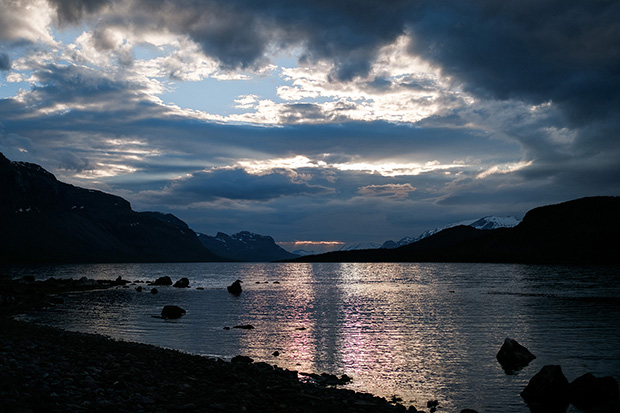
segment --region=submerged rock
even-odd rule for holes
[[[162,318],[167,319],[176,319],[186,314],[186,310],[180,307],[173,305],[167,305],[162,309],[161,316]]]
[[[238,295],[241,294],[242,290],[241,285],[242,280],[235,280],[231,285],[227,287],[228,292],[234,295]]]
[[[188,288],[189,286],[189,282],[188,278],[184,277],[175,282],[173,286],[177,288]]]
[[[496,357],[498,361],[507,372],[518,370],[528,365],[533,360],[536,358],[529,350],[517,342],[517,341],[510,338],[506,338]]]
[[[565,409],[568,405],[569,401],[569,384],[559,365],[546,365],[531,379],[525,389],[521,392],[521,396],[531,409],[535,411],[553,411]]]
[[[155,288],[152,288],[150,291],[151,294],[157,294],[158,292],[159,291]]]

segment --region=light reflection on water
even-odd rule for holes
[[[132,288],[69,295],[64,305],[29,316],[34,320],[72,330],[100,333],[121,339],[144,342],[198,354],[228,358],[238,354],[299,371],[350,375],[355,380],[347,387],[388,397],[397,395],[420,408],[430,399],[439,399],[446,412],[469,408],[484,412],[528,412],[519,395],[529,379],[545,364],[561,364],[569,381],[586,372],[620,378],[620,302],[620,272],[615,268],[472,264],[144,264],[86,265],[1,269],[16,276],[34,274],[38,277],[115,279],[119,275],[128,280],[151,280],[168,274],[173,280],[188,276],[192,289],[159,288],[160,294],[139,293]],[[526,346],[539,357],[517,375],[505,375],[494,356],[508,335]],[[154,318],[165,304],[176,304],[186,309],[188,314],[179,320],[168,321]],[[238,298],[227,293],[225,287],[237,278],[243,280],[244,291]],[[254,330],[223,329],[242,324],[253,324]]]

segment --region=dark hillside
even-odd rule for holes
[[[166,222],[150,213],[139,213],[132,210],[129,202],[119,197],[98,191],[84,189],[60,182],[53,175],[37,165],[10,161],[0,154],[0,256],[0,262],[118,262],[211,261],[220,259],[201,245],[195,234],[177,219]]]
[[[337,252],[299,258],[297,261],[358,262],[413,262],[420,261],[443,262],[490,262],[608,264],[620,262],[620,197],[592,197],[574,200],[559,204],[536,208],[528,212],[521,223],[513,228],[502,228],[491,230],[480,230],[464,226],[450,228],[415,243],[391,250],[367,250],[344,252]]]

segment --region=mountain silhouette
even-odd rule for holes
[[[142,213],[133,211],[129,202],[122,198],[99,191],[80,188],[58,181],[55,176],[38,165],[22,162],[12,162],[0,154],[0,258],[0,262],[11,263],[56,262],[171,262],[194,261],[218,261],[222,259],[204,248],[193,231],[182,221],[173,216],[150,212]]]
[[[490,230],[482,230],[462,225],[446,229],[414,243],[394,249],[382,249],[358,251],[340,251],[300,258],[295,261],[314,262],[470,262],[608,264],[619,262],[620,240],[620,197],[588,197],[553,205],[536,208],[527,213],[521,223],[512,228],[501,228]]]
[[[202,233],[198,233],[198,237],[200,241],[206,248],[220,256],[236,261],[263,262],[267,262],[294,258],[300,256],[289,252],[277,245],[272,237],[253,233],[248,231],[242,231],[232,235],[219,232],[214,237]]]

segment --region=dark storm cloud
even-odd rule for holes
[[[589,195],[619,193],[620,68],[620,2],[603,0],[533,1],[455,0],[381,1],[275,0],[258,2],[247,0],[48,0],[55,8],[59,25],[82,27],[89,42],[73,43],[60,64],[53,64],[55,52],[37,54],[58,34],[42,20],[21,12],[0,1],[0,68],[17,70],[15,78],[32,79],[32,89],[0,101],[0,118],[5,129],[0,135],[0,147],[15,159],[30,160],[88,185],[94,182],[146,209],[186,208],[181,217],[197,223],[207,214],[216,231],[255,230],[281,239],[345,237],[351,241],[415,235],[432,226],[495,213],[516,213],[538,205]],[[456,88],[470,93],[472,103],[451,102],[460,91],[436,101],[441,110],[413,126],[379,121],[353,123],[347,115],[359,103],[344,97],[330,110],[310,98],[278,105],[281,125],[273,128],[199,121],[199,114],[164,105],[158,98],[161,76],[131,71],[132,49],[142,41],[141,32],[174,35],[183,48],[190,38],[204,54],[218,61],[221,69],[264,69],[281,49],[293,50],[300,63],[326,61],[333,64],[332,90],[356,88],[363,81],[367,92],[379,94],[402,90],[437,92],[437,81],[432,78],[404,77],[382,72],[365,80],[380,50],[405,33],[411,40],[409,51],[440,68]],[[443,171],[403,177],[389,177],[367,170],[340,171],[334,164],[397,162],[422,164],[435,160],[447,165],[456,161],[475,165],[464,171]],[[252,175],[236,167],[239,161],[263,161],[300,155],[332,165],[323,169],[284,171]],[[32,54],[21,59],[9,48],[15,42],[30,43]],[[118,58],[88,60],[89,46]],[[187,204],[209,203],[208,207],[187,209]],[[178,47],[167,44],[158,50],[164,54]],[[111,173],[111,177],[98,179],[94,172]],[[215,225],[227,222],[234,224],[233,230]],[[509,170],[521,161],[527,168]]]
[[[8,54],[0,52],[0,71],[7,71],[11,69],[11,60]]]
[[[121,5],[130,9],[129,14],[102,16],[97,23],[101,27],[107,24],[122,25],[140,30],[160,30],[187,35],[199,45],[206,54],[220,61],[223,68],[230,69],[260,67],[268,63],[267,54],[280,48],[303,47],[301,61],[314,61],[325,59],[335,62],[334,80],[350,80],[356,76],[366,75],[379,47],[392,42],[403,33],[405,15],[402,11],[408,7],[408,1],[394,0],[385,2],[350,0],[335,2],[320,0],[297,2],[282,0],[259,2],[248,0],[136,0],[132,2],[116,0],[49,0],[57,10],[60,22],[75,23],[111,4]]]
[[[144,198],[154,197],[164,204],[184,205],[221,199],[265,202],[277,198],[288,196],[310,195],[323,194],[331,191],[325,187],[292,182],[290,178],[280,173],[271,173],[263,175],[252,175],[240,169],[223,169],[194,173],[191,177],[179,179],[174,181],[162,191],[150,191],[142,194]]]
[[[51,5],[57,9],[57,14],[60,25],[79,23],[82,19],[91,14],[101,11],[105,6],[110,4],[113,0],[48,0]]]
[[[561,106],[569,116],[569,120],[576,124],[616,113],[620,100],[620,3],[611,0],[583,1],[517,1],[499,2],[490,0],[462,1],[420,1],[409,24],[414,38],[410,50],[439,64],[444,72],[464,82],[466,89],[478,95],[498,99],[521,99],[536,104],[550,101]]]
[[[439,65],[444,72],[464,83],[466,90],[477,95],[497,99],[521,99],[535,104],[550,101],[561,106],[575,124],[615,114],[620,104],[620,2],[610,0],[496,1],[492,0],[388,1],[355,0],[339,1],[311,0],[300,2],[277,0],[258,2],[247,0],[136,0],[132,2],[109,0],[49,0],[56,6],[62,21],[73,22],[110,4],[124,4],[124,15],[102,17],[97,25],[124,24],[139,30],[164,30],[187,35],[197,43],[206,54],[219,60],[222,66],[227,69],[260,67],[269,62],[266,56],[279,48],[301,47],[300,62],[326,59],[334,63],[333,81],[349,80],[367,74],[379,48],[391,43],[404,32],[412,36],[411,51]],[[378,79],[375,86],[384,87],[385,83]]]

